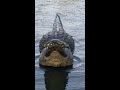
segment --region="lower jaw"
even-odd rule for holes
[[[54,63],[46,62],[42,62],[42,61],[38,64],[44,66],[45,66],[49,67],[47,66],[54,67],[68,67],[73,65],[73,61],[61,62],[63,63],[57,62],[52,62]]]

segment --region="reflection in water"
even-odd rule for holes
[[[46,90],[65,90],[66,86],[68,82],[68,74],[69,72],[67,68],[67,70],[63,68],[49,68],[45,69],[45,75],[44,73],[45,80]]]

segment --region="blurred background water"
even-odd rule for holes
[[[85,0],[35,0],[35,90],[85,90]],[[74,60],[73,69],[67,71],[65,70],[58,70],[50,69],[44,70],[40,68],[39,67],[38,62],[40,53],[39,52],[39,47],[38,47],[41,36],[52,30],[53,26],[54,18],[55,20],[56,13],[59,13],[61,20],[62,21],[64,30],[69,34],[72,35],[75,41],[75,49],[74,56],[75,56]]]

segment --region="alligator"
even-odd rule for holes
[[[53,26],[53,27],[52,31],[48,32],[47,34],[43,35],[41,39],[40,38],[39,47],[40,54],[39,61],[39,65],[45,66],[60,67],[65,67],[73,65],[73,55],[75,47],[75,43],[73,37],[67,33],[66,32],[63,27],[60,17],[57,13],[54,21]]]

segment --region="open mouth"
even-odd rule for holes
[[[45,48],[43,51],[40,57],[40,64],[44,66],[48,66],[59,67],[63,67],[67,66],[72,65],[73,60],[71,50],[70,52],[70,48],[68,44],[59,40],[52,40],[48,42],[44,45],[44,49]]]
[[[66,57],[67,56],[65,52],[64,53],[64,49],[59,46],[54,46],[50,48],[49,47],[45,55],[46,57],[50,56],[50,54],[54,51],[60,52],[58,53],[64,57]]]
[[[47,57],[49,57],[52,52],[55,51],[60,52],[58,53],[64,57],[68,57],[67,56],[64,49],[66,48],[64,47],[66,47],[64,43],[59,41],[51,41],[46,44],[47,51],[45,55]]]

